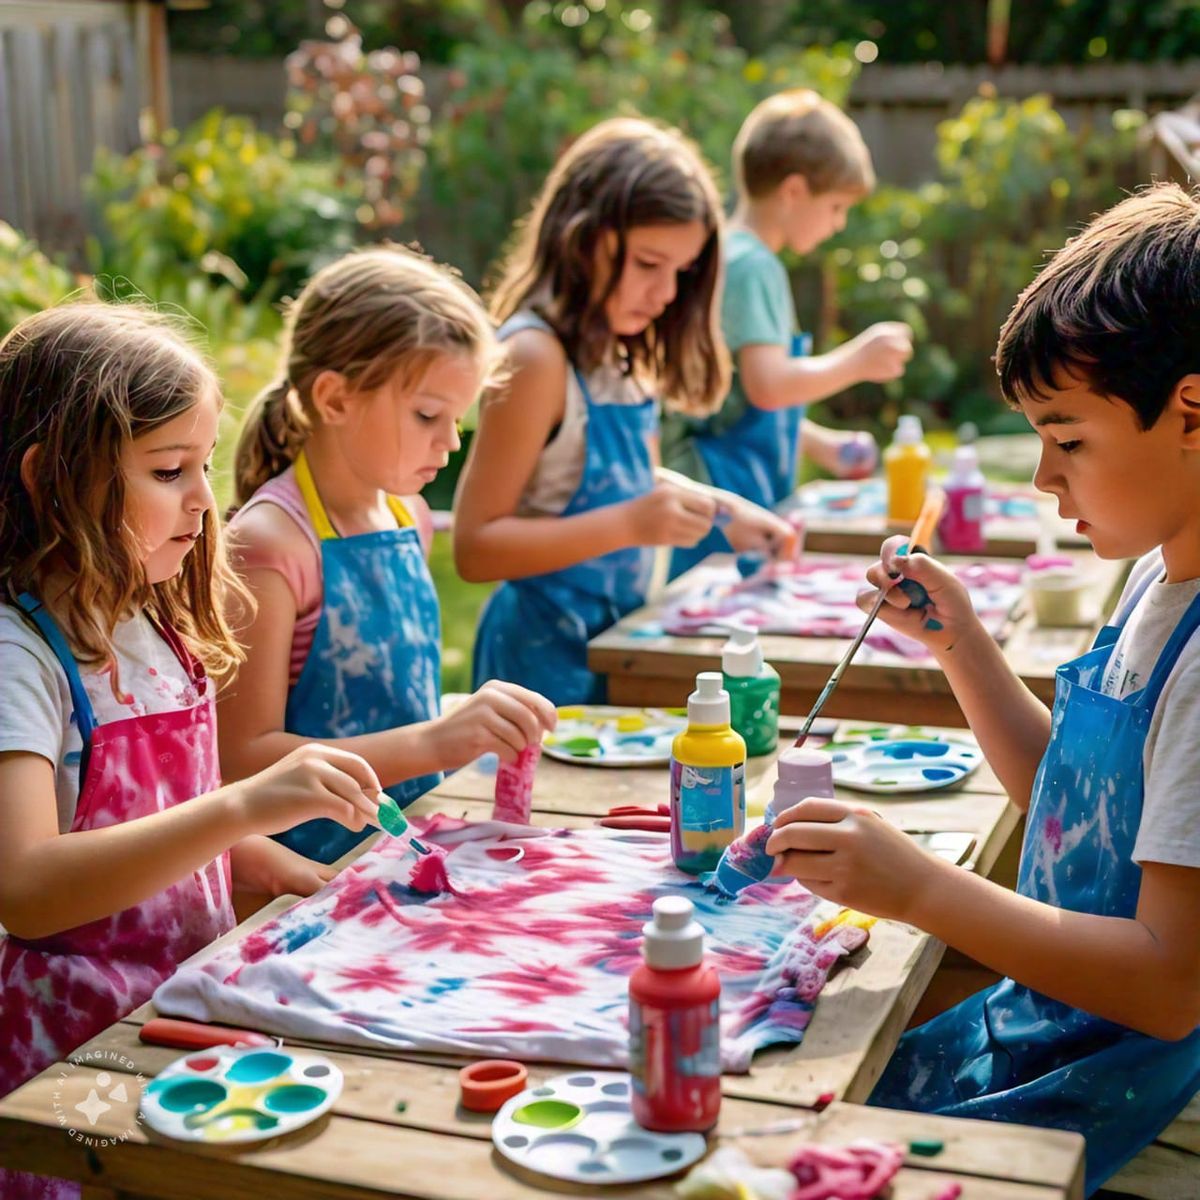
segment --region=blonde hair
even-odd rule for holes
[[[491,298],[491,315],[500,322],[531,304],[555,331],[573,365],[587,373],[609,357],[615,340],[604,313],[605,303],[618,284],[625,260],[627,232],[634,227],[699,221],[709,233],[695,263],[681,275],[676,298],[642,333],[618,338],[632,372],[661,393],[665,404],[693,416],[708,415],[721,405],[730,383],[730,361],[719,328],[717,296],[721,274],[720,260],[721,204],[713,179],[697,148],[677,131],[635,117],[604,120],[580,137],[554,165],[504,264]],[[603,234],[616,234],[613,266],[602,294],[595,294],[595,256]]]
[[[759,103],[745,120],[733,144],[733,169],[738,194],[756,200],[769,194],[791,175],[802,175],[814,194],[840,191],[865,195],[876,186],[870,155],[857,126],[842,110],[810,89],[793,89],[773,95]]]
[[[244,504],[258,488],[293,464],[316,420],[310,391],[318,374],[329,369],[343,375],[355,388],[367,390],[381,385],[402,369],[404,386],[414,385],[437,358],[449,353],[465,353],[481,363],[486,384],[495,374],[501,357],[493,329],[477,296],[457,275],[420,254],[399,246],[381,245],[351,253],[316,273],[288,309],[279,379],[260,394],[246,420],[235,455],[236,500]]]
[[[53,608],[74,651],[83,663],[100,664],[113,660],[112,634],[118,621],[139,609],[174,629],[213,675],[224,675],[244,657],[223,615],[228,592],[243,592],[228,566],[215,510],[205,511],[201,534],[178,575],[164,582],[149,584],[134,536],[125,521],[125,482],[120,463],[123,446],[192,408],[206,393],[221,398],[213,371],[170,318],[140,305],[76,302],[49,309],[18,324],[0,344],[0,589],[11,603],[26,590],[45,600],[50,579],[66,583]],[[22,480],[22,463],[33,449],[25,468],[30,486]]]

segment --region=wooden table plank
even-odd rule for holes
[[[671,584],[663,601],[637,610],[590,642],[587,661],[592,669],[608,677],[609,698],[614,704],[683,705],[699,670],[719,670],[724,637],[680,637],[645,632],[660,616],[664,603],[689,590],[712,568],[729,569],[731,556],[713,556]],[[966,723],[943,673],[932,659],[916,662],[864,645],[827,704],[824,716],[960,727]],[[1035,623],[1026,597],[1018,603],[1004,647],[1005,657],[1035,694],[1048,703],[1052,702],[1056,666],[1086,650],[1116,600],[1131,564],[1125,560],[1100,560],[1088,551],[1062,551],[1077,560],[1091,582],[1085,606],[1087,625],[1076,629],[1041,629]],[[846,639],[765,635],[760,639],[765,657],[781,673],[782,710],[806,713],[849,643]],[[867,569],[873,559],[843,556]]]

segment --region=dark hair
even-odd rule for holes
[[[1000,332],[995,358],[1002,393],[1009,403],[1047,399],[1058,371],[1086,381],[1099,395],[1127,403],[1145,430],[1155,424],[1180,377],[1200,371],[1200,195],[1173,184],[1160,184],[1142,190],[1101,214],[1062,247],[1019,297]]]
[[[419,253],[397,245],[385,244],[350,253],[317,272],[287,310],[280,376],[258,396],[244,423],[235,455],[235,487],[238,503],[245,503],[259,487],[292,465],[317,419],[310,402],[313,381],[325,369],[341,373],[359,390],[381,386],[402,368],[405,387],[415,383],[440,355],[459,353],[478,359],[487,382],[496,374],[502,359],[490,322],[477,296],[457,274]]]
[[[693,415],[707,415],[720,406],[730,383],[729,357],[720,334],[716,299],[720,273],[721,205],[714,182],[697,149],[677,131],[635,118],[615,118],[596,125],[577,140],[555,164],[504,265],[491,299],[492,316],[500,322],[530,304],[553,327],[572,363],[586,373],[607,360],[615,339],[603,309],[618,283],[625,264],[627,231],[641,226],[699,221],[709,231],[701,252],[680,283],[676,297],[644,332],[617,339],[625,349],[630,369],[661,393],[665,404]],[[617,235],[613,266],[602,294],[594,294],[596,248],[607,230]]]
[[[213,674],[223,675],[244,658],[224,618],[226,595],[242,588],[227,566],[216,510],[205,511],[201,535],[177,576],[153,585],[148,582],[134,537],[124,519],[125,484],[120,462],[123,446],[184,413],[208,393],[221,398],[213,371],[169,318],[139,305],[76,302],[49,309],[19,323],[0,344],[0,595],[10,603],[26,589],[43,598],[52,577],[68,584],[53,606],[75,653],[89,665],[112,659],[111,635],[118,621],[140,607],[176,630]],[[22,461],[32,448],[29,488],[22,478]]]

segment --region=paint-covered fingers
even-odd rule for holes
[[[724,505],[730,516],[724,527],[724,533],[732,548],[739,553],[761,552],[777,559],[793,558],[798,540],[796,530],[787,520],[755,504],[744,501]]]

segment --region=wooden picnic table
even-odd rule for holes
[[[696,587],[712,569],[732,571],[732,556],[715,554],[673,582],[660,600],[635,611],[588,643],[589,668],[608,677],[608,699],[614,704],[678,706],[685,704],[698,672],[719,669],[724,636],[674,636],[654,631],[666,603]],[[909,660],[892,652],[863,645],[822,712],[829,716],[962,727],[966,722],[942,672],[932,658]],[[1035,694],[1048,704],[1053,700],[1056,667],[1086,651],[1116,601],[1132,563],[1126,560],[1101,560],[1089,551],[1059,551],[1086,570],[1090,586],[1085,608],[1086,624],[1076,628],[1039,628],[1025,596],[1014,611],[1004,643],[1004,655]],[[847,639],[764,634],[760,639],[766,660],[778,670],[782,683],[782,710],[806,713],[849,644]],[[865,570],[875,560],[869,556],[834,555]],[[1004,563],[1012,560],[980,558],[974,561]]]
[[[450,1056],[317,1046],[345,1073],[345,1089],[330,1114],[293,1135],[246,1148],[200,1148],[166,1141],[137,1122],[139,1090],[181,1052],[140,1043],[137,1030],[155,1012],[149,1003],[97,1036],[75,1056],[81,1065],[58,1064],[0,1102],[0,1165],[82,1180],[87,1200],[211,1200],[250,1196],[286,1200],[402,1196],[433,1200],[524,1200],[551,1192],[664,1200],[673,1195],[671,1180],[590,1191],[527,1173],[504,1160],[490,1145],[490,1120],[457,1106],[459,1059]],[[882,920],[872,927],[869,943],[832,976],[823,991],[802,1044],[758,1054],[748,1075],[723,1077],[724,1101],[716,1137],[736,1142],[761,1164],[784,1165],[796,1145],[807,1140],[840,1145],[859,1137],[893,1141],[934,1140],[945,1144],[934,1158],[910,1153],[894,1185],[894,1200],[928,1200],[952,1180],[963,1184],[963,1200],[1078,1200],[1082,1195],[1082,1138],[1067,1133],[862,1107],[942,955],[944,946],[919,930]],[[986,873],[1017,823],[1016,813],[985,764],[958,791],[868,799],[887,817],[908,830],[961,830],[975,838],[965,867]],[[543,758],[534,788],[535,825],[578,828],[620,803],[652,806],[666,796],[666,770],[584,768]],[[408,810],[418,817],[440,811],[470,819],[489,818],[494,776],[475,764],[455,774]],[[109,1072],[108,1091],[124,1083],[126,1092],[87,1131],[72,1130],[63,1118],[88,1096],[98,1070]],[[280,897],[242,923],[225,940],[236,939],[295,904],[295,897]],[[773,781],[772,757],[750,760],[748,787],[759,800]],[[531,1081],[571,1070],[562,1064],[535,1064]],[[751,1133],[782,1120],[793,1127],[764,1137]],[[836,1097],[831,1106],[816,1112],[824,1093]]]
[[[854,499],[864,486],[879,488],[880,479],[861,481],[816,480],[803,485],[778,507],[783,514],[798,510],[805,515],[806,548],[814,552],[876,555],[883,540],[896,533],[907,533],[910,526],[889,524],[885,513],[869,514],[854,511]],[[995,498],[1028,499],[1036,510],[1028,515],[1000,515],[984,521],[985,555],[999,557],[1025,557],[1036,552],[1048,539],[1059,547],[1082,549],[1090,546],[1086,538],[1076,532],[1074,523],[1058,518],[1056,498],[1038,492],[1030,485],[988,481],[988,492]],[[937,553],[949,553],[938,546]]]

